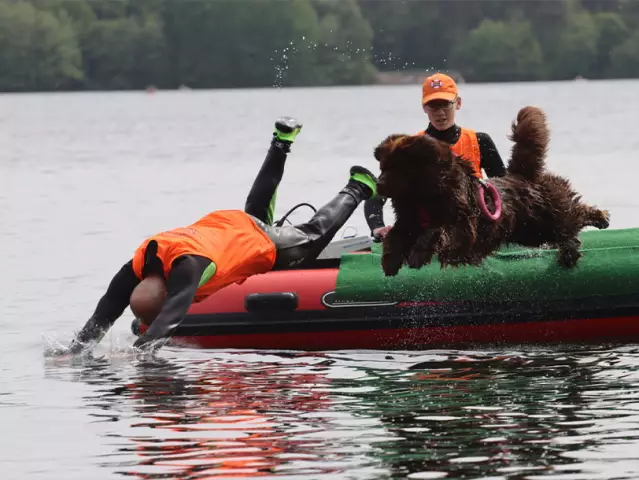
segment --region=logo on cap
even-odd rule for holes
[[[433,79],[430,84],[431,88],[439,88],[443,86],[443,82],[441,80],[437,79]]]

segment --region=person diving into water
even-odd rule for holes
[[[113,277],[104,294],[98,302],[94,312],[63,353],[80,353],[92,343],[98,343],[128,306],[137,317],[150,326],[134,343],[134,347],[146,350],[156,350],[168,341],[183,320],[191,304],[199,302],[228,285],[242,282],[253,275],[304,265],[315,259],[330,242],[360,204],[375,195],[377,179],[370,171],[360,166],[351,167],[349,181],[333,199],[318,210],[308,222],[296,225],[273,226],[274,205],[278,187],[283,176],[285,162],[295,139],[302,129],[302,124],[292,117],[282,117],[276,121],[270,148],[248,195],[244,210],[230,210],[212,211],[188,226],[180,227],[150,236],[139,245],[132,256]]]

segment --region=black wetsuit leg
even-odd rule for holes
[[[245,208],[245,212],[268,225],[272,225],[274,220],[275,203],[277,194],[277,189],[283,177],[285,163],[287,155],[290,151],[290,142],[283,141],[273,138],[265,159],[255,179],[246,201]]]
[[[256,223],[263,229],[274,243],[277,249],[276,259],[273,270],[280,270],[299,265],[303,265],[315,259],[330,242],[339,229],[343,226],[362,201],[370,197],[371,192],[369,188],[355,180],[350,180],[344,189],[328,203],[318,210],[308,222],[299,225],[276,227],[267,225],[256,219]]]

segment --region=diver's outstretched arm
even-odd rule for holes
[[[78,334],[76,335],[68,349],[69,353],[79,353],[88,342],[99,342],[107,331],[123,313],[129,304],[131,294],[140,281],[135,274],[132,265],[132,261],[129,261],[121,267],[112,279],[104,295],[101,297],[93,314]]]

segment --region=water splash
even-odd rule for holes
[[[299,55],[308,50],[315,52],[319,49],[325,49],[340,55],[334,59],[337,63],[354,62],[371,62],[373,59],[373,48],[363,48],[354,46],[351,40],[346,40],[343,47],[336,45],[327,43],[319,44],[310,40],[306,36],[302,36],[297,42],[291,41],[286,47],[274,50],[274,55],[269,59],[274,63],[275,75],[274,81],[272,86],[281,90],[286,82],[288,73],[298,65]]]

